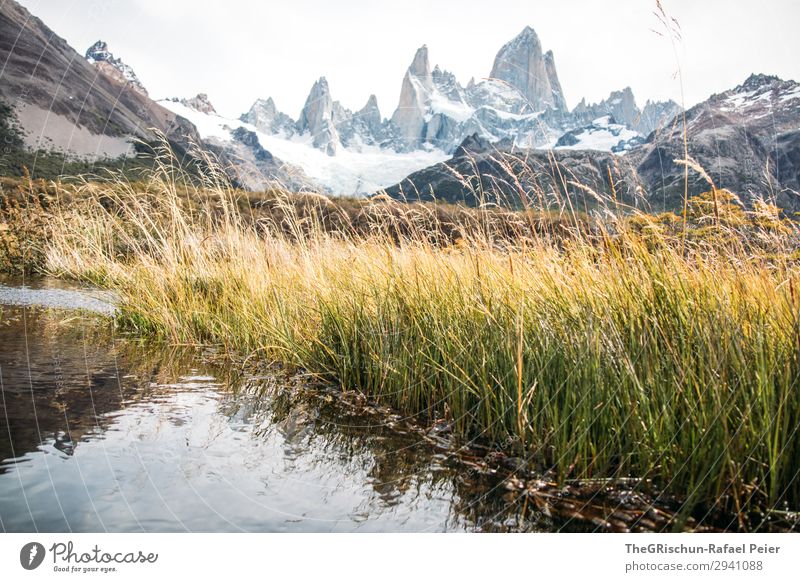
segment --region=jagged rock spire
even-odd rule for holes
[[[339,136],[334,123],[334,106],[327,80],[323,75],[314,83],[298,120],[297,127],[299,133],[311,133],[313,146],[324,150],[330,155],[335,155],[339,144]]]
[[[433,88],[433,81],[428,56],[428,46],[424,45],[416,51],[414,58],[403,79],[398,107],[392,117],[392,121],[399,132],[400,139],[407,147],[417,147],[425,126],[425,116],[428,97]]]
[[[530,103],[533,110],[555,109],[561,111],[566,111],[566,105],[562,90],[557,76],[552,52],[543,53],[541,43],[535,31],[527,25],[520,34],[502,47],[496,56],[490,76],[508,83],[519,90]]]

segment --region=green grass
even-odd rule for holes
[[[287,194],[282,213],[255,220],[240,211],[241,204],[219,175],[210,175],[204,189],[192,190],[164,166],[144,188],[124,182],[84,185],[80,204],[56,205],[43,253],[48,272],[92,281],[117,290],[122,298],[121,325],[177,343],[220,343],[231,351],[297,366],[426,422],[447,419],[461,437],[487,439],[523,456],[539,469],[553,471],[559,483],[574,478],[640,477],[645,490],[683,500],[682,514],[702,522],[709,514],[737,516],[741,529],[758,529],[761,512],[775,508],[800,509],[800,389],[800,277],[792,254],[797,245],[797,227],[774,216],[737,214],[735,223],[717,215],[701,216],[686,228],[678,218],[611,214],[590,224],[566,211],[558,220],[503,238],[492,212],[477,210],[459,238],[435,235],[441,223],[415,221],[409,208],[381,198],[368,203],[370,228],[325,228],[323,219],[330,203],[320,196],[316,212],[297,213]],[[386,230],[389,221],[406,220],[402,229]]]

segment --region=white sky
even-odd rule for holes
[[[195,0],[22,0],[22,4],[82,54],[96,39],[106,40],[112,53],[132,66],[153,97],[188,96],[205,91],[222,115],[239,116],[259,97],[273,96],[279,108],[296,119],[314,80],[325,74],[334,97],[353,110],[363,107],[370,93],[376,93],[383,117],[390,116],[397,104],[402,78],[418,46],[428,44],[431,62],[455,73],[461,83],[488,76],[497,50],[529,24],[537,31],[545,50],[553,49],[559,77],[570,108],[584,97],[595,102],[630,84],[641,107],[647,99],[681,98],[676,56],[669,40],[652,31],[664,32],[654,14],[655,0],[421,0],[390,1],[366,0],[203,1]],[[683,74],[686,106],[741,83],[753,71],[800,80],[800,0],[662,0],[666,10],[680,22],[683,38],[676,50]]]

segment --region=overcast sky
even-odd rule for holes
[[[413,0],[382,2],[375,0],[202,1],[196,0],[21,0],[24,5],[81,53],[97,39],[108,41],[111,52],[132,66],[153,97],[188,96],[205,91],[221,114],[234,117],[247,110],[255,98],[273,96],[279,108],[296,119],[314,80],[325,74],[334,97],[353,110],[363,107],[370,93],[376,93],[383,117],[389,117],[397,104],[402,78],[418,46],[427,43],[431,62],[455,73],[461,83],[488,76],[497,50],[529,24],[537,31],[545,50],[553,49],[558,74],[570,108],[583,97],[596,102],[613,90],[631,86],[641,107],[647,99],[682,98],[676,72],[680,61],[687,106],[741,83],[753,71],[800,80],[800,0],[663,0],[664,8],[680,22],[682,38],[674,50],[655,15],[655,0]]]

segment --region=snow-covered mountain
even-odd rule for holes
[[[259,99],[239,118],[222,117],[204,93],[188,99],[151,100],[132,68],[111,53],[107,44],[99,40],[81,57],[65,41],[13,0],[0,6],[0,37],[17,39],[16,43],[0,43],[0,57],[8,65],[0,83],[0,99],[9,104],[0,122],[15,128],[15,149],[58,151],[90,161],[135,155],[135,141],[156,142],[163,134],[181,156],[200,143],[216,154],[240,186],[259,190],[279,182],[294,190],[310,189],[337,194],[365,194],[403,181],[406,196],[451,193],[456,200],[464,184],[442,168],[450,163],[474,166],[490,180],[502,178],[507,166],[492,162],[495,155],[515,156],[519,163],[535,162],[528,177],[546,180],[537,186],[546,190],[549,165],[553,159],[601,190],[611,165],[617,173],[614,187],[626,178],[622,169],[632,169],[631,182],[641,186],[653,207],[670,208],[685,195],[685,168],[674,162],[688,153],[708,171],[716,186],[732,189],[746,200],[768,192],[782,207],[800,210],[800,84],[764,75],[753,75],[737,87],[708,99],[682,114],[675,102],[648,102],[640,109],[628,87],[595,104],[583,101],[568,111],[552,53],[544,51],[534,31],[527,27],[499,51],[489,77],[462,85],[451,72],[430,63],[427,46],[418,49],[402,81],[398,107],[385,119],[373,94],[358,111],[351,111],[338,102],[324,76],[315,83],[297,120],[279,110],[273,99]],[[689,194],[709,188],[704,178],[691,175]]]
[[[323,99],[321,106],[306,115],[304,129],[300,131],[301,123],[283,127],[281,132],[271,121],[286,119],[276,115],[271,115],[272,108],[262,102],[263,107],[252,109],[240,119],[229,119],[214,113],[206,113],[191,106],[191,102],[169,99],[158,102],[164,107],[193,123],[204,141],[227,152],[229,159],[248,161],[246,171],[236,177],[245,185],[254,189],[260,189],[270,182],[269,177],[259,176],[255,173],[259,165],[257,158],[269,154],[269,171],[277,165],[282,173],[274,180],[294,189],[312,189],[335,194],[354,195],[371,193],[397,182],[412,172],[439,162],[450,157],[445,152],[435,149],[400,152],[365,143],[356,147],[343,147],[339,141],[329,140],[334,134],[338,138],[339,132],[324,133],[334,128],[326,120],[326,116],[333,111],[333,106]],[[329,139],[327,146],[336,143],[333,156],[326,147],[322,150],[315,142],[315,134],[308,129],[316,125],[323,130],[323,139]],[[365,115],[354,119],[364,120]]]
[[[746,206],[766,197],[785,210],[800,211],[800,83],[765,75],[752,75],[739,86],[711,97],[648,135],[645,139],[609,114],[563,135],[550,151],[523,149],[507,141],[491,143],[476,136],[466,139],[450,160],[412,174],[384,191],[389,195],[403,200],[432,199],[479,204],[487,202],[478,196],[489,195],[500,204],[526,203],[523,197],[533,192],[543,201],[556,200],[565,193],[581,204],[595,204],[583,186],[634,206],[654,211],[681,209],[686,195],[693,196],[710,190],[709,178],[719,188],[729,189]],[[694,170],[687,175],[685,166],[679,162],[688,154],[705,170],[705,176]],[[613,97],[605,106],[622,106]],[[653,109],[652,104],[641,112],[643,117]],[[509,168],[513,168],[515,179],[509,180]]]
[[[434,147],[450,153],[468,136],[475,134],[495,141],[507,138],[529,145],[545,145],[559,130],[551,130],[540,120],[545,110],[552,109],[553,100],[548,101],[538,97],[533,101],[515,84],[522,85],[518,76],[503,73],[508,79],[490,77],[477,83],[472,79],[466,88],[460,85],[453,74],[436,66],[431,71],[427,46],[418,49],[402,83],[399,102],[385,132],[390,137],[389,146],[404,151]],[[521,45],[517,42],[504,46],[499,55],[507,54],[511,45],[519,49]],[[534,39],[523,32],[523,41]],[[540,68],[544,67],[544,58],[540,55]],[[498,60],[494,68],[499,69]]]
[[[633,130],[645,137],[655,130],[663,127],[681,112],[681,107],[673,101],[659,102],[648,101],[643,109],[639,109],[630,86],[622,90],[612,92],[607,99],[595,104],[587,104],[584,98],[572,112],[573,117],[578,121],[588,122],[609,115],[629,129]]]
[[[583,148],[622,153],[642,142],[653,129],[667,124],[681,109],[673,102],[649,103],[640,111],[630,88],[615,92],[598,104],[581,103],[569,112],[551,51],[544,52],[538,36],[531,27],[527,27],[498,51],[489,77],[462,85],[451,72],[431,64],[427,45],[418,48],[403,78],[397,106],[390,118],[383,118],[374,94],[370,96],[364,107],[354,113],[335,100],[326,77],[320,77],[311,88],[302,111],[296,120],[278,109],[272,98],[259,99],[237,120],[221,118],[203,95],[187,100],[162,101],[164,106],[194,122],[202,133],[223,149],[228,142],[241,149],[232,132],[241,127],[254,134],[260,146],[289,166],[299,168],[318,189],[338,194],[365,194],[399,181],[404,175],[452,155],[459,144],[472,135],[489,142],[505,142],[524,148]]]

